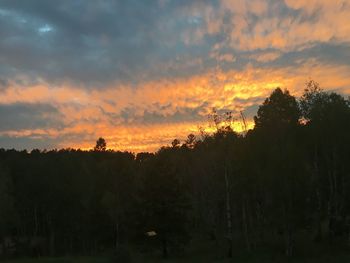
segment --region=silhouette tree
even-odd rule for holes
[[[314,191],[317,207],[317,240],[322,237],[321,229],[322,219],[325,215],[328,220],[328,231],[330,239],[343,233],[347,223],[346,218],[349,212],[349,208],[345,205],[345,199],[348,198],[344,189],[348,186],[349,181],[347,172],[349,168],[345,164],[350,155],[349,147],[350,139],[350,102],[340,95],[333,92],[329,93],[322,91],[316,82],[311,81],[307,83],[307,87],[300,101],[301,108],[303,112],[303,116],[307,121],[307,129],[310,146],[310,156],[309,160],[312,171]]]
[[[297,178],[304,174],[299,163],[301,154],[298,147],[298,133],[300,114],[299,106],[295,98],[287,90],[283,91],[277,87],[259,108],[257,114],[254,118],[255,126],[254,132],[261,144],[263,155],[267,157],[268,165],[265,166],[265,173],[271,177],[264,183],[269,190],[265,194],[265,200],[271,200],[268,208],[271,216],[270,221],[271,225],[278,226],[284,234],[285,238],[285,252],[287,256],[292,256],[294,248],[294,238],[297,221],[303,221],[297,216],[302,217],[301,209],[302,205],[298,200],[301,195],[296,195],[296,189],[304,189],[303,185]],[[276,189],[284,189],[280,192]],[[299,210],[295,207],[300,206]]]
[[[145,167],[146,168],[140,191],[139,197],[141,201],[139,210],[142,212],[140,216],[141,220],[141,227],[144,233],[148,231],[155,231],[162,247],[162,252],[163,258],[169,257],[169,248],[183,245],[189,240],[188,225],[188,214],[190,207],[186,185],[180,174],[180,163],[177,162],[177,152],[180,148],[162,148],[156,155],[151,164]]]
[[[173,148],[179,147],[180,143],[180,140],[176,139],[174,139],[171,144]]]
[[[2,236],[9,235],[14,228],[16,227],[15,223],[17,219],[15,207],[15,200],[13,194],[13,184],[11,176],[7,169],[6,169],[0,164],[0,237]]]
[[[214,254],[220,258],[227,253],[233,258],[243,243],[250,252],[267,249],[284,251],[287,256],[292,256],[296,248],[303,246],[308,252],[315,251],[322,253],[323,249],[331,251],[337,246],[337,252],[346,251],[345,244],[350,238],[350,128],[350,100],[336,93],[323,91],[315,81],[309,81],[303,95],[298,101],[287,90],[275,89],[260,107],[255,118],[255,127],[243,136],[232,131],[233,118],[230,112],[222,114],[214,110],[210,118],[215,133],[203,133],[200,139],[190,135],[181,147],[179,140],[174,140],[170,147],[162,147],[158,152],[133,154],[125,152],[106,151],[106,141],[100,137],[93,152],[69,149],[46,151],[34,150],[30,152],[0,149],[0,247],[4,247],[5,239],[13,239],[18,256],[82,254],[102,254],[117,250],[119,262],[129,246],[134,250],[146,251],[155,243],[162,251],[164,257],[174,255],[179,249],[185,248],[190,236],[197,237],[192,241],[210,245]],[[148,231],[153,234],[143,245]]]
[[[279,87],[272,92],[272,94],[264,102],[259,108],[257,114],[254,118],[256,128],[258,129],[263,128],[277,131],[279,129],[297,125],[300,117],[300,112],[296,98],[290,95],[288,90],[282,91]]]
[[[192,147],[193,149],[196,143],[196,136],[193,134],[189,134],[187,137],[186,141],[185,142],[185,146],[192,149]]]
[[[107,144],[106,143],[105,139],[101,137],[96,141],[96,146],[94,147],[94,151],[96,151],[101,152],[106,151]]]

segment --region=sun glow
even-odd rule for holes
[[[188,134],[193,133],[199,135],[199,127],[204,127],[205,132],[214,132],[208,123],[208,116],[214,108],[219,111],[224,112],[231,111],[236,120],[233,125],[235,131],[242,132],[244,128],[238,114],[241,110],[248,118],[248,129],[253,127],[252,117],[256,112],[257,106],[277,87],[289,89],[292,94],[299,96],[306,80],[304,72],[310,72],[310,68],[306,67],[296,69],[262,70],[249,67],[244,72],[232,71],[208,71],[207,73],[186,78],[166,79],[141,83],[137,87],[125,85],[112,85],[100,90],[88,90],[70,85],[63,85],[53,86],[43,82],[39,85],[29,86],[25,88],[14,85],[6,89],[0,97],[0,103],[8,105],[22,103],[30,105],[41,104],[51,104],[57,109],[58,127],[47,127],[32,129],[4,129],[0,132],[2,136],[17,138],[29,138],[37,140],[48,138],[57,141],[57,148],[64,147],[70,147],[86,149],[93,147],[96,139],[101,136],[107,140],[110,149],[135,151],[156,151],[160,146],[169,144],[175,138],[184,140]],[[340,86],[350,86],[350,80],[343,77],[349,72],[349,68],[344,66],[336,69],[326,65],[317,65],[310,63],[316,78],[327,85],[330,90]],[[330,72],[330,77],[323,76],[322,72]]]
[[[65,23],[39,15],[41,9],[34,12],[30,5],[23,5],[23,10],[17,10],[20,6],[0,7],[0,20],[4,26],[0,42],[0,115],[1,119],[0,136],[0,147],[48,147],[70,147],[86,149],[93,147],[97,138],[104,137],[111,149],[136,151],[154,151],[176,138],[184,140],[189,133],[199,134],[199,128],[208,133],[215,131],[208,123],[208,116],[214,107],[219,113],[231,112],[236,120],[233,125],[235,131],[240,132],[244,130],[239,117],[241,110],[247,118],[249,128],[253,127],[253,118],[259,106],[275,88],[287,89],[296,97],[301,96],[307,80],[312,79],[320,83],[323,89],[335,91],[344,95],[350,94],[349,62],[350,34],[350,6],[347,0],[330,1],[326,0],[245,1],[219,0],[213,4],[209,1],[180,1],[169,9],[168,1],[151,1],[149,10],[158,10],[157,15],[132,16],[127,12],[111,19],[106,19],[110,14],[102,6],[107,3],[89,3],[86,14],[72,15],[75,9],[70,4],[54,3],[51,8],[64,20],[68,17],[73,18]],[[128,11],[145,9],[141,2],[124,3]]]

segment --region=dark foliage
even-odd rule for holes
[[[234,244],[243,244],[248,251],[264,247],[276,247],[289,257],[298,249],[300,236],[303,242],[346,245],[350,236],[350,105],[350,101],[338,94],[323,92],[315,82],[309,82],[304,94],[299,101],[287,92],[277,88],[260,107],[255,118],[255,128],[242,135],[234,133],[230,127],[232,115],[228,113],[221,119],[216,112],[212,115],[217,132],[197,138],[191,133],[183,144],[175,138],[171,147],[164,147],[155,153],[140,153],[136,155],[126,152],[106,151],[106,141],[100,137],[93,152],[76,150],[30,151],[0,150],[0,238],[2,256],[17,255],[39,256],[43,255],[92,254],[114,251],[115,258],[129,258],[128,249],[133,246],[144,252],[158,250],[165,257],[184,251],[192,236],[199,235],[215,241],[214,251],[221,247],[232,257]]]

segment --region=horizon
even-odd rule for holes
[[[304,90],[306,81],[313,79],[326,91],[335,91],[345,96],[350,96],[350,4],[348,0],[330,1],[289,1],[230,1],[226,0],[186,1],[161,0],[148,2],[134,1],[63,1],[52,3],[43,0],[35,1],[3,0],[0,4],[0,148],[21,150],[79,148],[85,150],[92,149],[100,136],[106,139],[108,148],[116,151],[143,152],[153,152],[177,139],[183,141],[190,132],[197,135],[201,126],[210,131],[207,118],[214,107],[219,113],[231,112],[236,119],[242,110],[251,129],[258,107],[275,88],[288,89],[293,96],[299,97]],[[240,131],[239,121],[234,130]]]

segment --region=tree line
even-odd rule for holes
[[[232,131],[232,113],[220,114],[214,111],[210,118],[216,130],[211,134],[202,133],[197,137],[192,134],[182,143],[176,138],[170,146],[163,147],[155,153],[143,153],[117,152],[106,149],[106,141],[101,137],[92,151],[69,149],[44,151],[36,150],[30,152],[0,149],[0,255],[5,256],[29,256],[79,254],[98,254],[107,251],[122,251],[131,246],[141,251],[160,251],[163,257],[171,256],[186,250],[187,244],[195,237],[212,241],[212,249],[228,257],[234,257],[237,248],[252,251],[262,248],[270,247],[290,257],[302,246],[321,244],[333,245],[345,249],[350,243],[350,99],[336,93],[322,91],[316,82],[309,81],[302,97],[296,98],[286,90],[276,89],[260,106],[254,119],[255,125],[253,129],[240,133]]]

